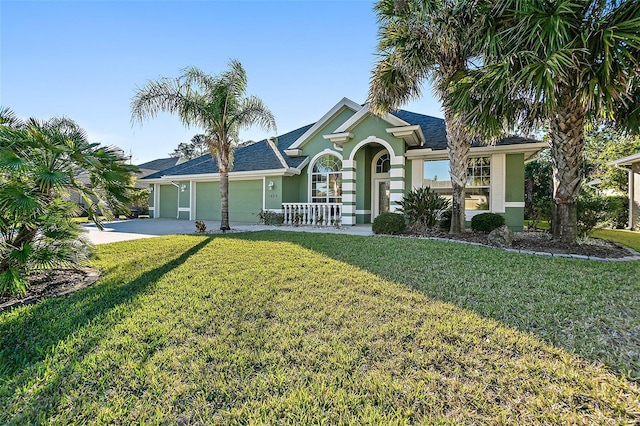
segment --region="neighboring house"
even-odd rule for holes
[[[140,184],[139,180],[154,173],[168,169],[178,164],[185,162],[186,160],[182,158],[172,157],[167,158],[163,158],[154,160],[138,165],[139,171],[136,175],[137,175],[136,187],[144,188],[148,188],[148,185],[145,183]]]
[[[640,229],[640,153],[638,153],[633,155],[616,160],[608,164],[610,164],[627,171],[629,178],[629,216],[628,229]]]
[[[429,186],[444,196],[451,196],[445,124],[441,119],[402,110],[380,117],[373,116],[368,107],[344,98],[315,123],[279,136],[274,140],[267,139],[237,148],[234,155],[234,166],[229,175],[229,208],[231,221],[258,222],[261,209],[284,213],[286,223],[352,225],[371,222],[381,212],[397,210],[404,193],[415,187]],[[524,205],[524,162],[545,147],[546,143],[519,137],[507,137],[490,146],[473,143],[467,183],[465,208],[468,222],[474,214],[490,211],[502,214],[512,229],[521,230],[523,225]],[[152,190],[150,213],[154,217],[220,220],[219,177],[217,163],[209,154],[145,177],[142,181],[149,183]]]

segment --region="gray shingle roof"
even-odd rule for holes
[[[167,169],[171,167],[175,166],[179,158],[172,157],[168,158],[163,158],[154,160],[138,165],[139,169],[143,169],[159,171]]]
[[[234,153],[234,161],[233,172],[282,169],[283,165],[269,145],[266,140],[262,140],[248,145],[238,147]],[[159,178],[166,175],[173,176],[219,173],[217,160],[208,153],[200,157],[161,171],[151,174],[143,179],[150,179]],[[295,168],[299,166],[307,157],[288,157],[283,151],[314,124],[311,124],[288,133],[278,136],[277,147],[287,163],[289,167]]]
[[[447,150],[446,128],[443,119],[402,110],[393,113],[393,115],[407,122],[412,125],[419,125],[425,137],[425,146],[408,147],[408,149],[413,149],[430,148],[433,150]],[[540,141],[516,136],[508,136],[497,141],[495,145],[500,146],[520,144],[536,143]],[[471,146],[474,147],[479,147],[487,145],[479,141],[474,141]]]
[[[238,147],[235,151],[233,172],[281,169],[282,165],[265,139],[245,146]],[[426,142],[424,147],[411,147],[408,149],[430,148],[434,150],[445,150],[447,146],[446,131],[443,119],[402,110],[392,113],[397,117],[407,122],[411,125],[419,125],[425,137]],[[200,157],[159,171],[142,179],[150,179],[159,178],[166,175],[175,176],[199,174],[210,174],[219,172],[217,162],[209,153]],[[307,157],[289,157],[283,152],[310,128],[314,123],[308,125],[279,136],[278,135],[277,148],[290,168],[297,168],[304,162]],[[495,144],[500,146],[507,145],[533,143],[539,141],[515,136],[511,136],[502,139]],[[483,146],[482,142],[473,142],[472,147]],[[139,166],[147,166],[148,163]]]

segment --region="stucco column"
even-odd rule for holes
[[[156,219],[160,217],[160,185],[155,183],[153,185],[154,208],[154,219]]]
[[[355,213],[356,207],[356,160],[343,160],[342,163],[342,225],[347,225],[351,226],[356,224],[356,217]]]
[[[400,202],[403,199],[405,186],[405,171],[404,166],[405,160],[404,156],[394,156],[391,151],[390,186],[390,212],[396,212],[400,207]]]

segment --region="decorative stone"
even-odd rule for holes
[[[488,240],[489,244],[500,247],[511,247],[514,237],[514,233],[508,226],[504,225],[498,228],[497,228],[490,232],[488,236]]]

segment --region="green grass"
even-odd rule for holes
[[[173,236],[99,246],[95,266],[104,272],[98,284],[71,295],[0,313],[0,424],[133,424],[415,424],[420,423],[483,424],[634,423],[640,413],[640,388],[624,374],[638,374],[640,262],[610,263],[520,255],[487,248],[415,239],[272,232],[215,236]]]
[[[618,243],[630,248],[634,249],[635,251],[640,252],[640,232],[625,230],[601,229],[595,229],[591,235],[593,237],[594,237]]]

